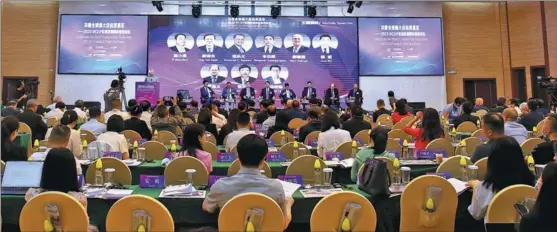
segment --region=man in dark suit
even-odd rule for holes
[[[312,87],[312,82],[310,81],[308,81],[307,84],[306,88],[305,86],[302,92],[302,96],[301,97],[306,99],[308,100],[316,98],[316,89]]]
[[[236,102],[236,98],[238,94],[236,89],[232,87],[230,82],[228,82],[227,81],[226,86],[222,91],[222,97],[225,101],[229,99],[234,100],[232,101]],[[229,105],[225,103],[225,104],[228,109]]]
[[[305,120],[306,119],[306,115],[300,108],[300,102],[296,100],[293,100],[292,104],[292,108],[288,111],[289,117],[290,115],[290,120],[294,119],[295,118],[300,118]]]
[[[485,157],[488,157],[494,147],[493,140],[503,137],[505,137],[504,132],[504,120],[502,116],[498,114],[494,113],[489,113],[483,117],[481,129],[482,129],[482,133],[486,138],[488,140],[485,144],[481,144],[477,146],[471,157],[470,161],[473,163]]]
[[[211,84],[218,84],[222,82],[227,78],[224,77],[219,75],[220,70],[219,65],[215,64],[214,64],[210,66],[210,76],[204,78],[204,81],[206,81],[210,83]]]
[[[235,78],[233,78],[233,81],[241,85],[241,86],[245,86],[247,81],[251,83],[255,81],[257,79],[254,77],[249,76],[251,72],[251,67],[245,64],[244,64],[240,66],[238,70],[239,70],[240,76]]]
[[[269,116],[266,111],[267,107],[271,105],[272,104],[270,100],[262,100],[260,103],[260,110],[255,116],[255,124],[262,124]]]
[[[38,110],[38,102],[34,99],[30,99],[27,103],[27,107],[25,111],[17,116],[19,121],[25,123],[31,128],[33,141],[38,140],[44,140],[46,132],[48,128],[46,123],[43,121],[43,117],[35,112]]]
[[[235,54],[242,54],[246,52],[246,51],[243,46],[244,45],[245,37],[243,34],[236,34],[233,36],[234,42],[234,44],[230,47],[228,49],[229,52]]]
[[[541,143],[536,146],[532,152],[532,155],[536,164],[546,164],[554,161],[555,151],[555,145],[557,142],[557,116],[554,114],[549,114],[546,118],[544,122],[544,128],[543,132],[544,136],[551,141]]]
[[[536,111],[538,107],[538,102],[535,100],[529,100],[527,103],[529,109],[529,113],[525,114],[523,114],[519,122],[521,124],[528,130],[526,131],[532,131],[533,127],[537,126],[538,123],[544,119],[544,116]],[[537,128],[538,130],[542,128]]]
[[[285,78],[281,78],[280,76],[281,68],[279,65],[271,65],[269,69],[271,72],[271,76],[264,78],[264,81],[269,82],[273,85],[279,85],[285,82]]]
[[[218,46],[217,47],[214,43],[216,39],[216,38],[214,34],[207,33],[209,34],[205,34],[204,37],[205,45],[199,47],[200,50],[205,53],[211,53],[216,54],[220,53],[222,48]]]
[[[171,50],[178,53],[184,53],[190,50],[186,47],[186,35],[180,33],[175,35],[175,39],[176,43],[175,46],[170,47]]]
[[[351,109],[351,118],[347,121],[343,123],[342,128],[342,129],[346,130],[350,132],[351,137],[353,137],[359,132],[363,130],[367,130],[371,129],[371,124],[363,119],[363,111],[361,107],[357,106],[356,106]]]
[[[1,115],[3,117],[12,116],[16,116],[22,112],[20,110],[16,108],[17,102],[13,100],[12,100],[8,102],[7,106],[3,109],[2,108]]]
[[[268,81],[267,80],[265,88],[262,89],[260,95],[260,96],[263,100],[267,99],[273,101],[274,101],[274,88],[273,90],[270,86],[270,82]]]
[[[324,102],[327,106],[337,105],[338,107],[339,101],[339,95],[337,87],[336,89],[334,83],[332,83],[329,88],[325,91]]]
[[[299,34],[294,34],[292,37],[292,42],[293,46],[286,49],[289,51],[294,53],[295,54],[301,54],[308,50],[308,48],[303,46],[303,36]]]
[[[319,107],[311,107],[307,112],[307,124],[301,127],[299,133],[299,141],[305,143],[305,138],[306,140],[307,135],[314,131],[321,131],[321,121],[319,120],[319,116],[321,112]]]
[[[278,48],[274,46],[275,40],[274,42],[274,37],[271,35],[265,35],[264,38],[264,46],[258,48],[259,51],[265,54],[274,54],[277,52]]]
[[[285,83],[284,88],[279,95],[281,102],[283,105],[286,104],[287,100],[294,99],[296,98],[296,93],[295,95],[294,91],[289,88],[289,84],[287,83]]]
[[[466,121],[473,122],[471,123],[477,124],[478,120],[479,122],[479,117],[471,115],[472,112],[474,108],[474,106],[472,102],[467,101],[462,104],[462,114],[454,118],[453,123],[455,128],[458,128],[459,125]]]
[[[245,101],[249,99],[253,99],[255,96],[255,91],[253,87],[252,88],[250,82],[246,82],[245,86],[246,87],[242,89],[240,93],[240,97],[241,101]]]
[[[391,115],[391,111],[387,110],[385,107],[385,103],[383,99],[379,99],[376,104],[378,109],[377,110],[373,112],[373,122],[377,122],[378,117],[383,114],[386,114]]]
[[[353,98],[355,103],[359,105],[363,104],[362,103],[363,95],[361,89],[359,89],[358,84],[355,83],[353,87],[349,92],[346,99],[348,104],[348,99],[351,98]]]
[[[205,104],[206,103],[212,103],[214,98],[214,91],[208,86],[209,82],[205,81],[203,81],[204,86],[200,89],[201,98],[201,102]]]

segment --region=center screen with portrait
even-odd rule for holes
[[[234,18],[212,16],[196,18],[189,16],[151,16],[149,23],[149,64],[155,71],[160,80],[160,93],[175,93],[186,88],[194,99],[199,99],[204,80],[208,82],[219,98],[228,81],[234,88],[244,88],[248,82],[255,90],[258,97],[267,80],[275,91],[276,96],[287,82],[291,89],[299,96],[308,81],[312,81],[313,87],[316,88],[318,98],[323,98],[323,93],[333,82],[341,95],[347,93],[358,80],[357,20],[353,18],[328,18],[282,17],[275,19],[268,17],[256,17]]]

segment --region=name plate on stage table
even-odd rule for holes
[[[393,153],[394,154],[396,158],[400,158],[400,151],[398,150],[388,150],[387,152]]]
[[[275,145],[274,141],[270,139],[268,139],[266,140],[268,147],[274,147]]]
[[[164,184],[164,176],[162,175],[147,175],[141,174],[140,177],[140,187],[143,188],[153,188],[162,189],[165,187]]]
[[[342,153],[340,152],[326,152],[325,156],[325,160],[330,161],[334,159],[335,158],[337,158],[340,162],[340,160],[344,160],[344,157]]]
[[[450,180],[451,176],[449,172],[441,172],[437,173],[426,173],[429,175],[436,175],[444,178],[448,180],[449,178]]]
[[[308,141],[308,145],[312,147],[317,147],[318,143],[317,145],[317,140],[309,139]]]
[[[122,157],[122,153],[120,152],[104,152],[103,155],[103,157],[110,157],[118,159],[120,159],[121,161]]]
[[[235,159],[235,154],[233,153],[217,153],[217,162],[233,162]]]
[[[269,162],[285,162],[286,160],[285,154],[284,152],[280,152],[276,151],[278,152],[269,152],[267,155],[266,160]]]
[[[436,154],[443,154],[443,158],[447,158],[447,152],[444,150],[427,150],[423,149],[425,150],[420,150],[416,151],[416,155],[417,159],[436,159]]]
[[[303,185],[303,179],[301,175],[279,175],[278,178],[280,180],[292,183]]]
[[[216,183],[216,181],[217,181],[222,178],[226,177],[227,176],[213,175],[209,175],[208,186],[209,187],[210,187]]]

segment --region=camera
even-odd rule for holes
[[[557,91],[557,78],[551,77],[553,76],[550,76],[546,77],[538,77],[538,84],[542,89],[546,89],[550,91]]]

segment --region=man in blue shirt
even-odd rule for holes
[[[101,112],[100,108],[96,107],[89,109],[89,112],[90,120],[82,125],[81,125],[80,129],[82,130],[86,130],[90,131],[96,136],[98,136],[103,133],[107,131],[107,129],[106,124],[102,123]]]
[[[508,108],[503,111],[503,118],[505,122],[504,127],[504,134],[507,136],[512,137],[520,144],[522,144],[527,138],[527,131],[525,127],[519,123],[517,122],[518,114],[514,108]]]
[[[450,123],[453,123],[453,120],[462,113],[462,108],[461,106],[463,102],[463,98],[459,97],[456,97],[453,103],[449,104],[444,108],[442,114],[443,112],[444,117],[448,119]]]

